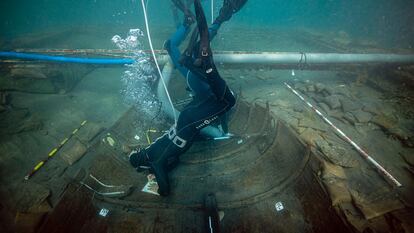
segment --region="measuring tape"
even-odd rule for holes
[[[374,166],[381,175],[386,178],[387,181],[398,187],[400,187],[403,185],[395,178],[376,161],[364,150],[350,138],[341,130],[336,126],[326,117],[316,108],[294,89],[288,84],[284,83],[290,90],[304,102],[328,124],[334,129],[336,133],[340,136],[347,142],[350,144],[358,151],[361,156]]]
[[[87,122],[86,120],[84,121],[83,121],[79,127],[72,131],[71,135],[68,137],[62,140],[60,144],[49,152],[47,158],[39,162],[24,178],[26,180],[30,179],[43,165],[59,151],[69,140],[72,137],[78,132],[80,128],[84,126]]]

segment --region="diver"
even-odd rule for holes
[[[177,120],[177,124],[172,126],[170,130],[147,147],[134,150],[129,154],[129,160],[131,164],[138,172],[148,169],[155,175],[159,187],[158,193],[163,196],[167,196],[170,192],[168,172],[177,165],[179,156],[189,149],[195,139],[199,134],[201,129],[218,120],[235,105],[236,100],[232,92],[227,85],[218,72],[214,63],[212,53],[210,46],[210,42],[215,36],[222,23],[229,20],[233,14],[240,10],[247,0],[225,0],[218,16],[209,28],[201,5],[200,0],[194,0],[195,15],[179,0],[172,0],[177,7],[183,11],[185,17],[183,23],[164,45],[174,65],[186,79],[188,88],[192,91],[192,100],[181,112]],[[187,48],[182,55],[179,49],[180,45],[189,33],[191,25],[196,21],[197,25],[194,29]]]

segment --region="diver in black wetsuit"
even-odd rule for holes
[[[230,19],[233,14],[240,10],[247,0],[225,0],[218,16],[210,28],[207,27],[207,22],[201,5],[200,0],[194,0],[195,17],[187,7],[178,0],[173,0],[177,7],[183,11],[185,18],[183,25],[181,25],[170,39],[165,43],[165,47],[169,54],[175,66],[187,80],[187,85],[192,90],[193,99],[184,109],[180,114],[178,118],[177,125],[173,125],[169,132],[159,138],[147,148],[142,148],[137,151],[133,151],[129,156],[130,164],[139,171],[146,168],[150,170],[155,176],[159,187],[158,191],[160,195],[165,196],[169,194],[170,190],[168,175],[168,171],[176,165],[179,155],[187,151],[202,128],[217,120],[232,108],[235,103],[235,97],[219,74],[214,63],[210,43],[222,23]],[[188,33],[190,27],[195,19],[197,22],[197,27],[194,31],[188,47],[185,52],[181,54],[178,47],[185,38]],[[197,39],[199,33],[199,41]]]

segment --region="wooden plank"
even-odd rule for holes
[[[92,194],[78,185],[74,184],[69,184],[68,187],[59,203],[48,216],[38,232],[61,233],[86,232],[84,233],[95,232],[106,232],[107,228],[107,218],[99,216],[99,210],[95,207],[94,207],[92,202],[93,198]]]

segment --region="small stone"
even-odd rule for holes
[[[346,149],[338,145],[333,145],[322,139],[323,140],[317,140],[316,143],[317,148],[319,149],[326,158],[327,159],[334,164],[344,167],[354,167],[358,166],[358,161],[351,156]]]
[[[292,125],[293,129],[299,134],[301,134],[308,128],[297,126],[299,125]]]
[[[330,178],[339,179],[346,179],[346,175],[344,170],[343,167],[332,164],[328,162],[323,162],[323,174],[322,179],[332,179]]]
[[[359,110],[351,112],[352,114],[356,119],[359,123],[368,123],[370,120],[371,122],[372,116],[373,118],[372,114],[361,110]]]
[[[338,95],[330,95],[332,96],[328,96],[323,99],[323,102],[327,104],[330,108],[331,109],[337,109],[341,107],[340,99]]]
[[[321,140],[323,140],[321,136],[318,133],[318,131],[316,131],[310,128],[306,128],[300,135],[306,142],[312,145],[315,145],[316,141]]]
[[[299,89],[304,87],[304,84],[302,83],[297,82],[294,84],[294,88],[297,89]]]
[[[306,93],[307,91],[306,87],[302,86],[296,89],[298,90],[302,93]]]
[[[352,125],[355,125],[356,121],[356,120],[353,114],[352,114],[348,112],[346,113],[345,113],[343,117],[346,121]]]
[[[323,93],[327,94],[325,95],[327,96],[332,95],[334,93],[333,89],[329,87],[325,87],[325,90],[324,88]]]
[[[314,85],[311,85],[307,86],[307,91],[310,92],[315,92],[316,90],[315,86]]]
[[[364,104],[363,110],[366,112],[368,112],[374,115],[379,115],[381,113],[380,106],[376,105],[378,104],[372,103],[368,103],[370,104]]]
[[[406,163],[413,167],[414,167],[414,155],[412,154],[402,154],[402,156]]]
[[[389,129],[389,133],[398,139],[404,144],[406,142],[410,140],[410,136],[408,132],[409,131],[400,127],[396,127],[394,128]]]
[[[329,113],[330,109],[328,105],[322,102],[318,103],[318,104],[321,110],[325,112],[325,113]]]
[[[300,113],[304,111],[302,107],[300,106],[294,106],[293,111],[298,112]]]
[[[341,98],[340,100],[342,107],[343,112],[345,113],[357,110],[362,108],[362,105],[360,104],[356,101],[352,101],[351,99],[344,97],[345,98]]]
[[[387,131],[388,133],[393,127],[394,129],[397,125],[397,121],[394,117],[390,117],[385,115],[377,115],[379,116],[374,116],[371,120],[371,122],[381,127],[382,129]]]
[[[318,119],[314,120],[308,117],[306,117],[299,120],[299,127],[304,127],[309,128],[320,131],[326,132],[328,128],[326,124],[325,124],[320,120]]]
[[[326,87],[325,85],[321,83],[317,83],[315,86],[316,92],[320,93],[324,91]]]
[[[349,98],[353,97],[352,96],[350,92],[346,87],[341,85],[342,86],[335,87],[333,91],[334,94],[345,96]]]

